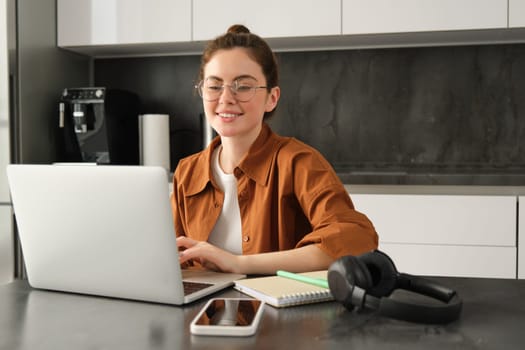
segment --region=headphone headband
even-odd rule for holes
[[[423,278],[404,273],[398,273],[398,281],[399,283],[398,288],[424,295],[441,301],[447,303],[456,295],[455,291],[449,288],[434,282],[428,279]]]

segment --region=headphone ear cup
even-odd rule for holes
[[[375,251],[367,253],[357,257],[357,258],[362,264],[366,266],[366,269],[369,273],[371,281],[370,286],[366,291],[371,295],[377,297],[389,296],[397,287],[399,274],[392,260],[387,255],[380,251],[376,250]]]
[[[328,274],[328,282],[330,290],[335,300],[341,302],[348,310],[352,310],[356,304],[353,300],[355,287],[358,287],[365,291],[372,286],[372,279],[366,267],[362,261],[353,256],[344,256],[337,260],[329,267]],[[358,304],[362,306],[362,302]]]

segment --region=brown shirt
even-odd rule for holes
[[[366,216],[356,211],[347,192],[329,163],[318,151],[294,138],[282,137],[274,133],[264,122],[262,131],[239,166],[233,172],[238,181],[238,197],[242,226],[243,254],[250,254],[286,250],[310,244],[314,244],[334,258],[349,254],[357,255],[377,248],[378,238],[373,226]],[[215,138],[207,149],[183,159],[179,163],[174,175],[173,193],[171,197],[175,227],[177,235],[184,235],[203,242],[207,240],[220,214],[225,196],[217,185],[212,175],[211,158],[213,151],[220,143],[220,138]]]

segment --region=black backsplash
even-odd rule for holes
[[[291,53],[279,53],[281,97],[276,113],[270,123],[276,132],[295,137],[317,148],[334,166],[345,183],[382,184],[511,185],[525,185],[525,45],[488,45],[484,46],[468,46],[356,50]],[[181,157],[198,151],[202,144],[200,126],[201,102],[193,89],[200,62],[198,56],[103,59],[95,60],[95,85],[128,89],[141,95],[143,113],[167,113],[171,115],[172,163],[173,169]]]

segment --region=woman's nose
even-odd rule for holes
[[[226,103],[232,103],[236,102],[236,100],[235,95],[233,91],[232,86],[228,85],[224,85],[219,98],[219,102]]]

